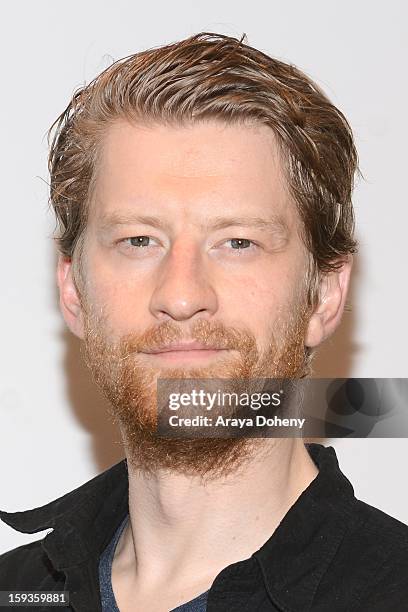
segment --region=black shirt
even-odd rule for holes
[[[307,448],[320,472],[290,509],[266,543],[249,558],[228,566],[217,575],[208,593],[207,612],[263,612],[270,611],[293,612],[333,612],[337,611],[390,612],[408,611],[408,526],[377,509],[356,499],[350,481],[340,472],[334,448],[310,443]],[[49,528],[54,528],[43,540],[21,546],[0,556],[0,590],[19,590],[70,591],[70,609],[80,612],[101,612],[98,576],[98,560],[128,511],[128,487],[127,464],[124,460],[75,490],[44,506],[23,512],[9,513],[0,511],[0,518],[20,532],[31,533]]]

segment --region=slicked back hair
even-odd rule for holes
[[[81,276],[81,261],[83,242],[101,139],[114,120],[123,119],[150,124],[182,125],[196,121],[217,120],[227,123],[261,124],[269,126],[275,135],[283,161],[288,190],[296,204],[302,224],[302,236],[310,257],[307,283],[309,304],[315,303],[320,275],[338,269],[349,255],[356,251],[352,194],[355,174],[358,169],[358,159],[351,129],[346,119],[312,80],[293,65],[275,59],[234,37],[203,32],[178,42],[136,53],[115,62],[88,84],[76,91],[67,107],[50,129],[49,171],[51,179],[50,202],[56,214],[58,233],[55,239],[60,253],[74,260],[74,280]]]

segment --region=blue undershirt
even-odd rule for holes
[[[112,564],[116,546],[121,534],[129,519],[128,514],[119,526],[110,542],[104,550],[100,558],[99,565],[99,575],[100,589],[102,608],[102,612],[120,612],[116,602],[112,587],[111,575],[112,571]],[[206,604],[209,591],[206,591],[192,600],[181,605],[168,612],[206,612]]]

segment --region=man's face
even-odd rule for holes
[[[271,130],[264,126],[253,127],[233,126],[213,122],[180,128],[132,126],[124,122],[111,127],[104,141],[87,231],[85,260],[88,299],[94,307],[105,306],[112,329],[117,337],[132,332],[141,332],[170,320],[189,338],[189,329],[199,319],[247,330],[255,337],[260,350],[266,348],[273,323],[299,295],[299,287],[304,287],[306,259],[305,249],[299,237],[299,222],[297,212],[285,189],[285,181]],[[144,356],[144,363],[159,366],[212,363],[217,355],[196,352]]]
[[[294,204],[287,192],[277,147],[271,130],[267,126],[230,125],[212,121],[183,127],[147,126],[119,122],[109,128],[101,147],[94,192],[86,231],[84,258],[85,291],[84,334],[85,355],[96,379],[112,402],[130,446],[136,447],[144,435],[151,450],[149,462],[161,455],[151,436],[153,404],[151,398],[157,376],[244,376],[296,376],[304,372],[304,342],[307,324],[305,297],[306,251],[300,237],[300,221]],[[225,448],[237,448],[238,440],[210,440],[207,448],[226,442]],[[188,441],[160,441],[168,458],[170,445]]]

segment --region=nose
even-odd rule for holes
[[[191,240],[187,241],[185,238],[175,242],[161,263],[155,287],[150,300],[150,310],[155,317],[162,320],[167,320],[171,319],[181,321],[190,319],[199,314],[207,319],[218,310],[218,302],[216,293],[210,281],[208,268],[198,245]]]

